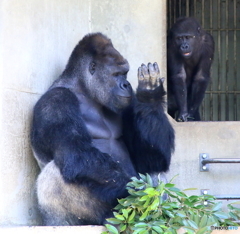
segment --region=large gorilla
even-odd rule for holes
[[[43,217],[44,225],[85,225],[89,224],[102,225],[107,217],[111,217],[112,208],[116,205],[117,199],[128,195],[125,187],[130,178],[141,173],[155,173],[164,172],[169,169],[171,154],[174,149],[174,132],[164,112],[163,101],[164,91],[162,81],[159,77],[159,70],[156,63],[141,66],[138,71],[139,83],[136,95],[134,95],[130,84],[126,79],[129,68],[129,64],[113,46],[111,40],[100,33],[86,35],[74,49],[63,73],[40,99],[35,106],[34,111],[31,134],[31,142],[35,156],[42,170],[37,181],[37,191],[39,207]]]
[[[202,29],[200,24],[196,19],[189,17],[180,17],[170,30],[168,34],[168,46],[167,50],[168,64],[168,113],[178,121],[200,121],[199,107],[202,101],[210,79],[210,70],[213,59],[214,51],[214,42],[213,37]]]

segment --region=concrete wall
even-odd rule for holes
[[[51,0],[0,0],[0,31],[1,35],[0,42],[0,67],[0,150],[0,225],[30,225],[39,224],[35,204],[34,184],[38,169],[32,156],[29,144],[29,131],[32,109],[41,94],[45,92],[54,79],[58,77],[64,68],[70,54],[77,42],[86,34],[90,32],[100,31],[108,35],[117,49],[128,59],[131,67],[129,79],[135,88],[137,83],[136,75],[137,67],[143,63],[158,61],[163,71],[162,75],[165,76],[165,55],[166,5],[165,1],[152,0],[150,5],[148,0],[134,0],[110,1],[86,0],[82,1],[76,0],[67,1]]]

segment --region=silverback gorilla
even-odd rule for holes
[[[117,198],[127,197],[126,185],[134,175],[138,177],[138,173],[156,173],[168,171],[172,152],[174,148],[174,131],[164,112],[163,101],[165,93],[157,64],[142,65],[138,71],[139,86],[135,95],[130,84],[127,80],[127,74],[129,70],[129,64],[113,46],[111,40],[100,33],[94,33],[84,37],[74,49],[62,74],[36,104],[34,110],[31,134],[31,142],[35,156],[42,170],[37,181],[37,192],[39,207],[42,214],[44,225],[100,225],[104,223],[106,218],[111,217],[112,209],[117,203]]]
[[[170,30],[168,34],[168,41],[167,52],[168,62],[168,113],[178,121],[200,121],[199,107],[204,97],[210,78],[210,70],[213,59],[214,51],[214,42],[212,36],[204,31],[196,19],[189,17],[181,17],[177,21]]]

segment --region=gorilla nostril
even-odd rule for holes
[[[124,90],[128,89],[129,85],[130,85],[129,82],[125,81],[127,82],[124,82],[120,84],[120,88]]]

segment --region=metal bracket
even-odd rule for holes
[[[209,189],[201,189],[200,192],[201,190],[201,195],[205,195],[209,194]],[[208,201],[206,199],[203,204],[203,205],[207,206],[208,205]]]
[[[200,171],[203,172],[208,172],[209,170],[209,164],[212,163],[240,163],[240,158],[215,158],[211,159],[209,158],[209,154],[207,153],[202,153],[199,155],[199,159]]]
[[[199,162],[200,168],[200,172],[208,172],[209,170],[209,164],[205,164],[204,161],[205,159],[209,159],[209,154],[207,153],[201,153],[199,156]]]

